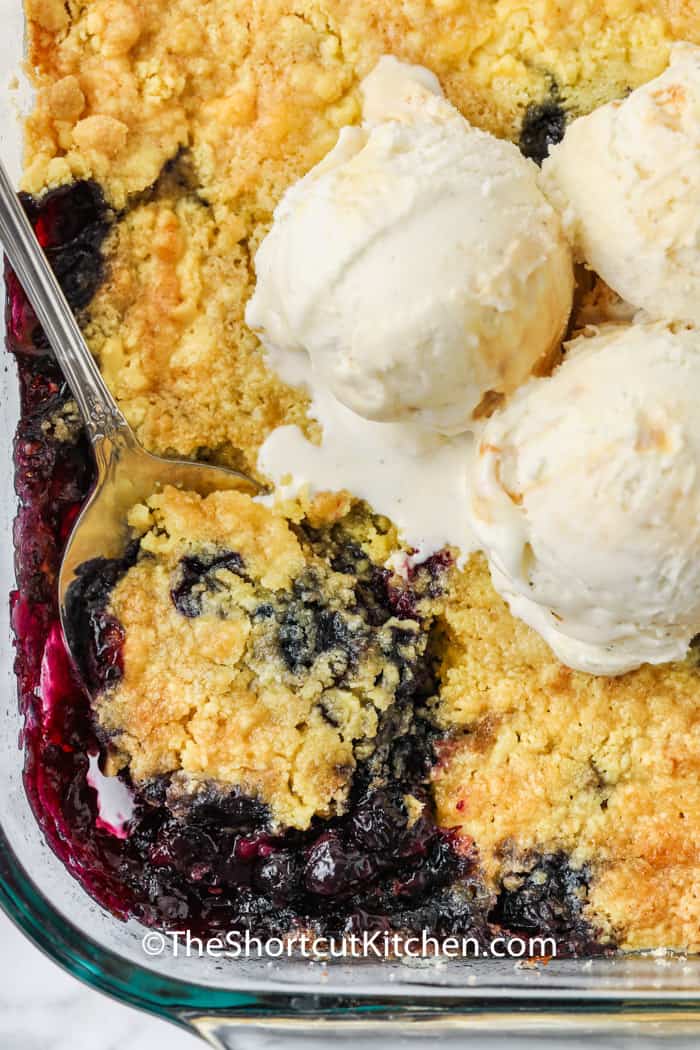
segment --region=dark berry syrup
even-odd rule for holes
[[[57,575],[64,543],[93,483],[93,463],[86,437],[70,412],[70,395],[42,330],[13,273],[6,266],[6,336],[8,349],[14,354],[19,374],[21,415],[15,438],[15,488],[20,503],[14,529],[17,589],[11,594],[11,612],[16,648],[15,669],[18,679],[25,754],[24,784],[34,813],[54,851],[99,902],[124,918],[132,905],[120,875],[120,840],[97,827],[96,793],[87,784],[89,754],[97,751],[87,698],[73,673],[64,645],[57,612]],[[23,196],[23,203],[72,307],[78,311],[87,305],[104,274],[100,247],[109,227],[109,215],[98,186],[83,182],[47,194],[40,202]],[[69,440],[57,440],[53,433],[59,420],[71,429]]]

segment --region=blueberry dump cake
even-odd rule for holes
[[[129,511],[130,543],[121,560],[86,562],[71,593],[69,625],[81,675],[70,665],[57,617],[56,579],[63,546],[94,478],[79,413],[22,291],[8,272],[7,343],[18,364],[22,410],[16,441],[17,589],[12,599],[29,797],[49,843],[94,898],[118,917],[202,933],[245,927],[257,933],[390,931],[490,938],[502,931],[555,936],[561,955],[655,948],[700,951],[700,563],[698,258],[699,21],[690,4],[584,0],[573,6],[475,0],[326,0],[211,0],[206,4],[25,0],[37,104],[27,122],[23,202],[109,385],[146,448],[242,469],[266,487],[260,498],[224,491],[204,498],[168,487]],[[104,802],[110,783],[123,801],[116,816]]]

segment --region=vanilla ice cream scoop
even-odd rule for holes
[[[521,156],[514,145],[473,128],[443,96],[436,78],[429,71],[385,57],[363,84],[364,124],[343,129],[332,153],[286,192],[275,212],[273,224],[256,255],[257,285],[245,317],[278,364],[280,352],[309,352],[315,372],[340,402],[361,416],[374,421],[413,422],[449,434],[467,430],[485,397],[512,392],[557,350],[571,309],[573,281],[571,256],[557,215],[540,191],[536,166]]]
[[[561,143],[553,147],[543,166],[543,186],[560,210],[579,258],[591,265],[622,298],[647,312],[652,318],[700,323],[700,47],[680,43],[672,48],[670,65],[662,75],[632,92],[626,99],[605,105],[570,124]]]
[[[530,380],[484,427],[475,461],[470,500],[471,524],[489,559],[494,585],[515,614],[541,634],[565,665],[595,674],[620,674],[646,663],[660,663],[683,657],[693,637],[700,629],[700,333],[689,329],[674,332],[660,324],[602,327],[597,334],[571,342],[565,360],[550,378]]]

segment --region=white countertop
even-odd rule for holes
[[[0,1046],[5,1050],[197,1050],[203,1043],[169,1024],[122,1005],[88,988],[64,972],[41,953],[0,913]]]

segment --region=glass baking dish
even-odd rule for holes
[[[87,896],[48,847],[31,812],[22,784],[21,721],[16,702],[8,602],[0,601],[0,664],[5,702],[0,739],[0,905],[34,943],[75,976],[106,994],[194,1030],[216,1047],[307,1045],[310,1041],[380,1039],[397,1045],[407,1039],[441,1039],[445,1046],[473,1037],[486,1044],[500,1037],[518,1037],[519,1047],[547,1040],[556,1045],[576,1045],[595,1035],[615,1036],[615,1045],[645,1037],[668,1040],[673,1046],[697,1046],[700,1035],[700,960],[660,955],[588,960],[553,960],[548,964],[523,965],[506,960],[323,963],[298,960],[238,960],[147,954],[143,928],[134,921],[123,923],[101,909]],[[26,86],[7,90],[22,58],[23,18],[19,0],[0,0],[5,36],[0,62],[5,98],[13,100],[0,114],[0,148],[14,175],[18,174],[20,147],[18,112],[29,96]],[[0,525],[5,538],[0,555],[0,592],[7,595],[14,584],[11,536],[15,505],[12,478],[12,438],[19,412],[14,367],[8,354],[0,378],[2,481],[0,491]]]

